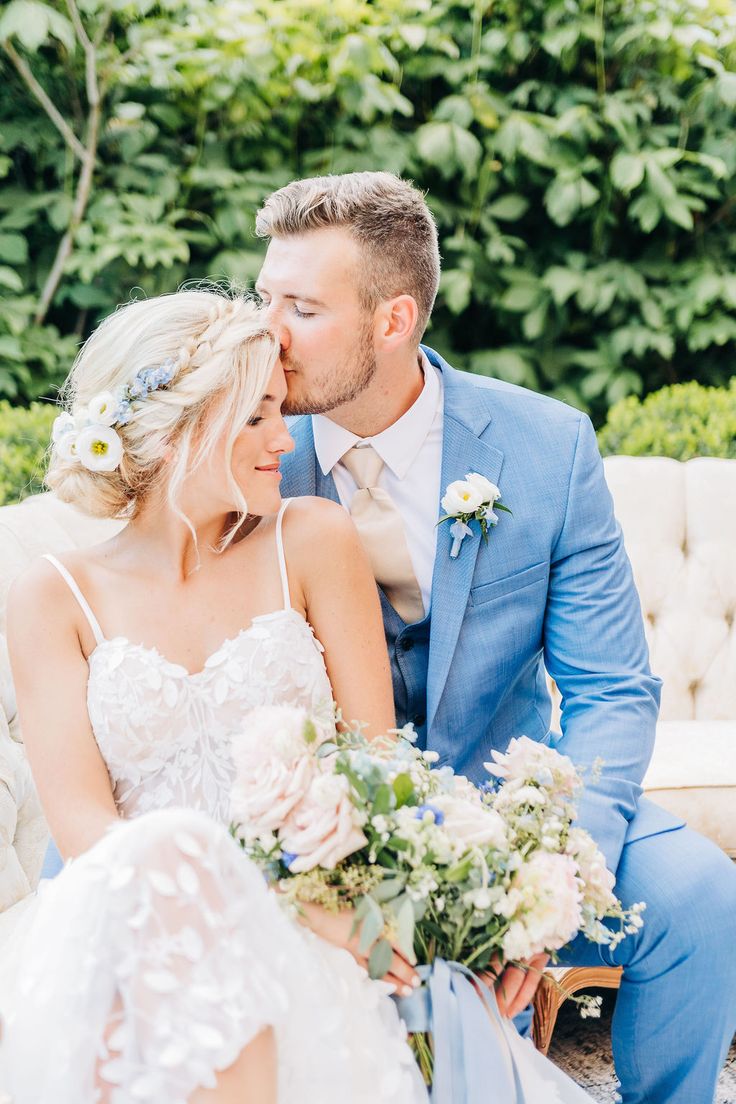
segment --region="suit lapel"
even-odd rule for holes
[[[281,462],[285,478],[285,490],[289,497],[301,497],[307,495],[315,495],[340,502],[331,473],[325,476],[318,463],[314,447],[312,420],[310,416],[300,416],[287,425],[295,443],[294,451],[283,458]]]
[[[450,522],[444,522],[438,530],[432,585],[432,611],[427,690],[427,726],[430,731],[443,692],[465,614],[477,558],[481,544],[480,533],[465,538],[456,559],[450,559],[451,543]],[[441,480],[441,497],[451,481],[464,479],[468,472],[477,472],[498,484],[503,462],[503,452],[481,439],[491,420],[491,396],[487,390],[475,387],[429,350],[425,350],[431,361],[442,370],[444,390],[444,423]],[[438,502],[438,517],[443,515]]]

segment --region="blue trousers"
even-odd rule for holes
[[[624,1104],[713,1104],[717,1080],[736,1028],[736,865],[715,845],[686,826],[626,843],[617,873],[616,892],[626,906],[645,900],[644,926],[637,934],[629,936],[612,951],[577,938],[560,954],[560,966],[623,966],[623,974],[612,1023],[613,1056]]]

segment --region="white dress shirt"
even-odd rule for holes
[[[369,438],[361,438],[322,415],[313,415],[314,448],[323,474],[332,473],[340,502],[349,510],[357,484],[340,460],[352,446],[371,445],[384,462],[377,484],[390,495],[402,515],[410,557],[422,595],[425,611],[429,613],[439,513],[443,428],[443,389],[440,375],[420,350],[420,362],[424,375],[424,387],[415,402],[403,416],[381,433]]]

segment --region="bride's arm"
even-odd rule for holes
[[[351,519],[344,509],[332,502],[311,497],[292,501],[284,517],[284,534],[294,605],[300,601],[305,614],[325,650],[325,660],[335,699],[346,722],[357,721],[366,723],[369,736],[381,735],[395,726],[392,684],[378,592],[367,557]]]
[[[292,501],[284,517],[284,538],[293,605],[304,613],[325,650],[325,660],[335,699],[346,721],[356,720],[367,724],[368,735],[382,735],[395,726],[392,685],[379,598],[370,566],[350,516],[336,503],[314,498],[303,498]],[[349,951],[367,969],[367,955],[360,952],[358,937],[352,934],[354,916],[351,909],[332,914],[317,904],[302,904],[303,922],[322,938]],[[384,979],[406,995],[419,981],[415,970],[395,948],[392,960]]]
[[[8,642],[22,737],[43,809],[53,837],[64,859],[87,850],[118,818],[105,765],[93,736],[86,706],[88,669],[74,620],[73,597],[50,566],[41,560],[15,581],[8,596]]]

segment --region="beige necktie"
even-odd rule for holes
[[[351,506],[351,515],[370,560],[374,575],[396,612],[409,624],[422,620],[425,614],[421,593],[411,561],[401,515],[396,505],[387,492],[377,486],[379,475],[385,463],[371,446],[352,447],[342,458],[342,462],[357,484],[358,489],[354,494]]]

